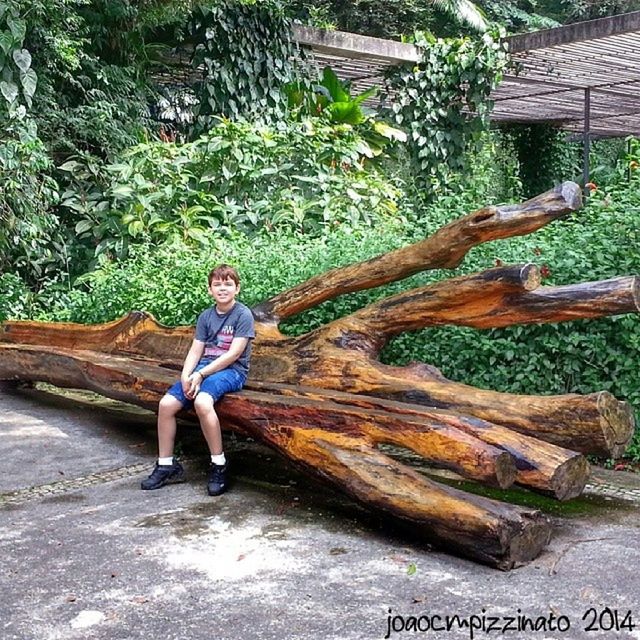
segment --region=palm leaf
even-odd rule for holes
[[[483,13],[478,6],[468,0],[431,0],[434,6],[460,21],[470,26],[479,31],[485,31],[487,28],[487,21]]]

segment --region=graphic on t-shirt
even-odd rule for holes
[[[204,351],[204,357],[216,358],[228,352],[234,337],[234,325],[224,325],[217,334],[213,343],[206,343]]]

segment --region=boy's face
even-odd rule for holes
[[[214,278],[209,286],[209,293],[214,299],[216,303],[222,306],[226,306],[233,303],[240,288],[231,278],[222,279]]]

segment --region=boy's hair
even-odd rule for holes
[[[219,264],[211,270],[208,276],[208,282],[210,287],[213,280],[218,279],[223,281],[230,278],[238,286],[240,283],[240,278],[236,269],[226,264]]]

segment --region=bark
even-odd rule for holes
[[[533,198],[521,204],[485,207],[447,225],[422,242],[396,250],[366,261],[324,273],[279,294],[257,306],[254,310],[257,319],[274,323],[313,307],[327,300],[352,292],[376,287],[402,279],[424,270],[457,267],[469,250],[478,245],[493,240],[528,234],[579,209],[582,203],[581,188],[573,182],[565,182],[554,189]]]
[[[567,500],[581,494],[589,475],[589,466],[584,456],[574,451],[544,442],[490,422],[469,416],[458,415],[453,412],[415,404],[385,400],[375,397],[324,390],[310,387],[252,382],[248,388],[291,397],[304,397],[319,402],[329,399],[333,402],[367,409],[371,408],[407,416],[415,416],[449,425],[509,453],[516,462],[516,483],[549,495],[560,500]]]

